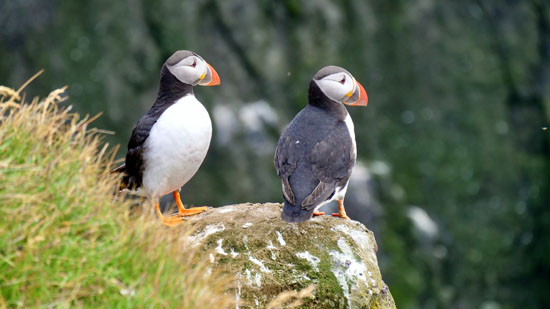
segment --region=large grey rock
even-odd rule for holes
[[[395,304],[387,286],[383,281],[378,267],[376,254],[377,248],[373,233],[357,222],[329,216],[316,217],[307,222],[299,224],[284,223],[280,218],[281,204],[272,203],[258,204],[245,203],[216,208],[197,216],[191,217],[190,221],[195,229],[190,238],[190,245],[199,247],[199,252],[210,260],[214,269],[234,275],[234,292],[240,307],[264,307],[283,291],[294,290],[298,291],[313,284],[317,285],[312,297],[303,300],[303,306],[309,308],[395,308]]]

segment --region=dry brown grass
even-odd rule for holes
[[[313,283],[307,287],[297,292],[293,290],[285,291],[280,293],[267,305],[266,309],[287,308],[295,308],[303,304],[304,299],[314,297],[313,293],[316,287]]]
[[[101,136],[88,128],[95,117],[81,117],[63,104],[65,88],[54,90],[43,100],[35,98],[29,103],[24,102],[25,98],[20,92],[0,85],[0,307],[58,306],[147,307],[222,308],[232,306],[232,298],[225,294],[229,280],[208,274],[208,265],[197,257],[194,251],[185,247],[179,239],[189,231],[184,225],[174,229],[164,227],[153,216],[129,217],[131,202],[112,195],[118,178],[108,173],[115,154],[102,141]]]

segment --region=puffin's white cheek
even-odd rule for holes
[[[191,84],[198,80],[199,76],[197,70],[191,67],[187,66],[175,66],[169,68],[170,72],[175,76],[182,82],[184,83]]]
[[[348,91],[346,91],[347,87],[337,82],[329,80],[319,80],[321,81],[317,81],[317,83],[325,95],[331,99],[337,101],[341,101],[345,96]]]

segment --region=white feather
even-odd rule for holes
[[[212,133],[211,120],[207,111],[201,103],[192,95],[187,95],[165,110],[152,128],[149,136],[145,143],[144,156],[145,165],[143,179],[144,190],[151,198],[157,198],[173,191],[178,190],[190,180],[198,170],[206,155],[210,144]]]
[[[352,141],[353,147],[353,151],[355,156],[355,160],[357,157],[357,152],[355,135],[354,128],[354,124],[352,120],[350,115],[348,114],[345,119],[344,121],[348,129]]]

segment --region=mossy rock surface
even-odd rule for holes
[[[291,290],[298,291],[312,284],[316,285],[313,296],[304,300],[303,308],[395,308],[395,304],[387,286],[382,280],[376,257],[377,246],[372,232],[359,222],[328,216],[316,217],[307,222],[299,224],[284,223],[280,218],[282,205],[274,203],[257,204],[245,203],[216,208],[189,219],[196,229],[190,237],[191,245],[199,247],[202,255],[209,259],[215,269],[235,275],[234,292],[242,308],[263,308],[281,292]]]

